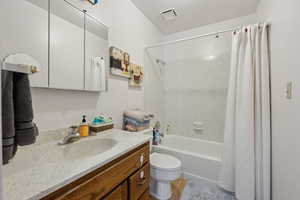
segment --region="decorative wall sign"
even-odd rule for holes
[[[110,69],[112,74],[123,77],[130,78],[130,55],[127,53],[115,47],[110,47]]]
[[[141,87],[142,82],[144,75],[143,68],[140,66],[135,64],[131,64],[130,67],[130,76],[129,85],[132,86]]]

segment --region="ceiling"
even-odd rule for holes
[[[254,13],[256,10],[259,0],[131,0],[136,6],[139,9],[165,34],[169,34],[182,31],[200,26],[219,22],[225,20],[248,15]],[[160,13],[171,8],[175,8],[178,16],[175,20],[167,21],[162,20]]]

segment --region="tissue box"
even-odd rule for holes
[[[90,125],[90,131],[97,133],[107,130],[111,129],[115,126],[114,125],[113,123],[105,123],[107,124],[94,125]]]

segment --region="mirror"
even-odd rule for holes
[[[1,61],[9,55],[18,53],[27,54],[35,59],[40,65],[40,71],[30,76],[31,87],[48,87],[48,0],[31,0],[9,1],[0,1],[0,2],[1,13],[0,11],[0,22],[2,29],[1,28],[0,47],[0,57]]]
[[[63,0],[57,0],[53,1],[50,1],[50,50],[49,56],[50,60],[49,64],[50,72],[49,76],[50,78],[50,88],[62,89],[83,90],[84,88],[84,13],[80,10]]]
[[[108,57],[108,31],[107,27],[94,17],[90,16],[87,12],[76,7],[67,1],[63,0],[58,1],[50,1],[50,88],[96,91],[105,91],[106,87],[106,61]]]
[[[36,87],[77,90],[98,91],[105,91],[108,63],[108,28],[96,18],[89,15],[89,13],[75,6],[66,0],[21,0],[19,1],[1,1],[0,24],[6,28],[1,31],[0,44],[1,44],[0,55],[1,60],[10,54],[23,53],[30,55],[40,63],[40,72],[30,76],[32,87]]]
[[[85,16],[85,90],[104,91],[106,90],[106,82],[108,63],[108,35],[107,28],[100,22],[95,18],[87,14]]]

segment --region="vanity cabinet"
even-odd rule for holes
[[[150,151],[149,144],[148,142],[103,166],[84,176],[60,189],[44,198],[41,200],[150,200],[149,192],[150,168],[149,159]]]
[[[128,183],[129,182],[125,181],[105,197],[104,196],[103,200],[128,200]]]

